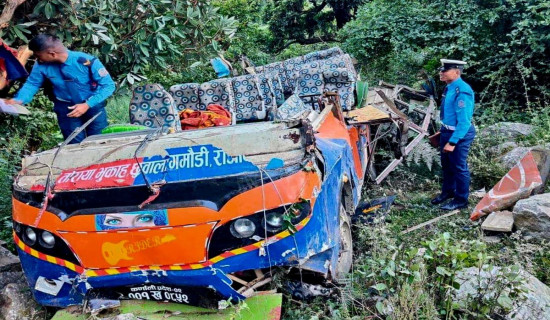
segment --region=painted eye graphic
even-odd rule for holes
[[[105,224],[108,225],[112,225],[110,226],[116,225],[120,225],[122,222],[122,220],[118,218],[108,218],[105,220]]]
[[[153,221],[153,216],[149,214],[145,214],[137,217],[136,221],[139,223],[148,223]]]

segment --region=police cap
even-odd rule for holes
[[[452,69],[458,69],[462,71],[464,67],[466,64],[466,62],[458,60],[444,59],[440,59],[442,65],[439,70],[440,71],[446,71]]]

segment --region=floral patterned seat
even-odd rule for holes
[[[263,74],[267,75],[271,77],[275,75],[278,77],[278,81],[283,91],[290,91],[290,88],[285,86],[287,75],[286,77],[285,67],[281,61],[262,66],[256,67],[255,70],[256,74]]]
[[[177,110],[181,111],[187,108],[195,110],[206,110],[204,109],[200,109],[199,92],[199,83],[186,83],[184,84],[177,84],[170,87],[170,93],[174,99]]]
[[[135,88],[133,94],[129,109],[130,123],[135,124],[142,125],[153,128],[163,127],[163,129],[173,128],[176,130],[181,130],[178,114],[173,97],[159,84],[147,84]]]
[[[356,80],[354,76],[350,70],[346,68],[338,68],[336,69],[323,70],[322,74],[325,84],[324,91],[338,92],[341,102],[343,110],[351,110],[355,103],[354,91]]]
[[[294,72],[296,70],[301,70],[301,66],[303,66],[305,62],[304,61],[304,56],[294,58],[283,61],[283,65],[285,70],[285,78],[283,81],[283,87],[285,92],[289,92],[293,93],[296,87],[296,78]]]

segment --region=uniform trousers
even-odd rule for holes
[[[442,194],[454,194],[455,200],[467,202],[469,194],[470,177],[470,173],[467,162],[467,158],[470,147],[474,139],[476,132],[474,125],[472,125],[465,136],[458,141],[453,152],[443,152],[443,148],[448,142],[454,131],[441,127],[440,143],[441,161],[443,175]]]
[[[79,143],[88,136],[99,134],[108,125],[107,116],[105,109],[105,103],[101,104],[89,109],[86,113],[79,117],[68,117],[67,114],[73,111],[67,108],[76,104],[74,103],[56,100],[54,103],[54,111],[57,116],[58,123],[64,138],[65,139],[77,128],[81,126],[94,116],[100,112],[102,112],[96,119],[87,126],[85,130],[79,133],[70,143]]]

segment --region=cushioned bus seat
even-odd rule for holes
[[[204,109],[200,109],[199,90],[199,83],[186,83],[184,84],[177,84],[170,87],[170,93],[174,99],[177,110],[181,111],[187,108],[195,110],[206,110]]]
[[[222,106],[231,112],[235,110],[234,103],[234,99],[232,93],[231,87],[231,83],[230,79],[217,79],[211,81],[200,84],[199,89],[199,110],[206,110],[206,107],[211,104],[218,104]]]
[[[284,96],[284,90],[279,77],[277,73],[273,72],[274,73],[261,73],[257,75],[261,79],[262,83],[266,83],[265,82],[264,78],[267,79],[267,82],[271,90],[271,92],[275,99],[276,105],[279,106],[283,104],[285,99]]]
[[[318,51],[312,52],[304,56],[304,60],[305,62],[309,62],[330,58],[335,56],[344,55],[344,52],[338,47],[334,47],[329,49]]]
[[[135,88],[133,94],[129,109],[130,123],[155,128],[162,127],[166,129],[173,128],[177,130],[181,130],[177,108],[176,110],[174,100],[170,94],[164,90],[162,86],[158,84],[147,84]]]
[[[302,100],[297,94],[293,94],[278,108],[276,113],[275,120],[289,120],[297,117],[306,111],[311,109],[311,107],[305,104]]]
[[[297,57],[283,61],[283,64],[285,72],[285,80],[281,79],[283,83],[283,87],[285,92],[291,92],[293,93],[296,87],[296,78],[293,71],[300,70],[304,63],[304,56],[299,56],[301,57]]]
[[[262,120],[265,119],[267,114],[265,102],[262,96],[262,92],[263,92],[259,83],[259,79],[257,75],[244,75],[232,78],[231,79],[231,86],[233,90],[233,94],[235,101],[236,121]],[[273,101],[273,97],[271,97],[269,101]]]
[[[355,103],[355,97],[354,92],[356,80],[354,76],[350,70],[346,68],[338,68],[336,69],[323,70],[322,74],[324,81],[324,91],[338,92],[343,110],[351,110]]]

